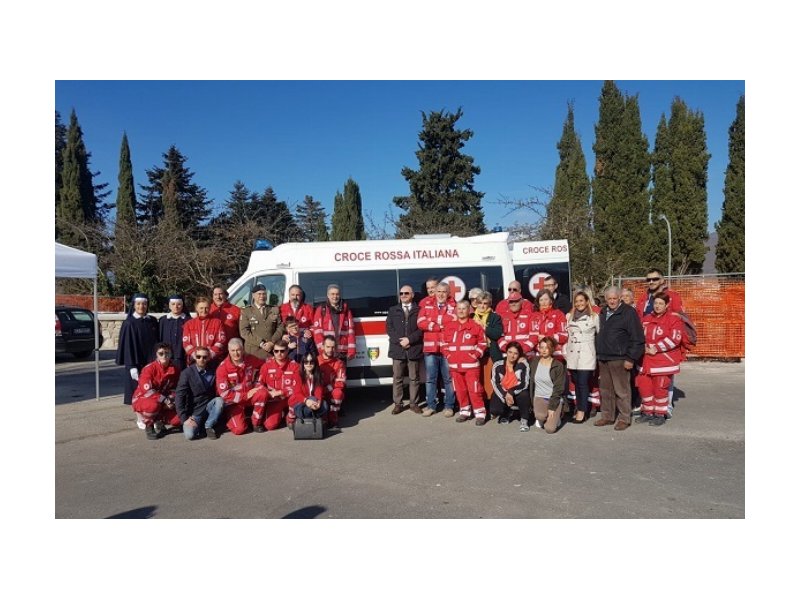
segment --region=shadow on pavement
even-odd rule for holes
[[[293,511],[282,517],[284,519],[312,519],[327,511],[326,507],[317,505],[311,505]]]
[[[340,414],[339,424],[342,429],[356,426],[361,420],[373,417],[378,413],[384,410],[392,404],[391,393],[391,387],[383,386],[384,387],[364,388],[352,388],[347,390],[344,403],[344,414]]]
[[[153,505],[150,505],[115,514],[106,518],[111,519],[146,519],[154,517],[156,512],[157,507]]]

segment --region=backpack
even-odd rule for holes
[[[692,349],[697,343],[697,332],[696,327],[691,319],[685,312],[679,311],[674,311],[674,314],[678,316],[683,322],[684,330],[681,345],[687,350]]]

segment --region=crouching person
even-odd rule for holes
[[[156,360],[144,366],[138,380],[138,384],[133,394],[132,401],[132,408],[141,418],[145,425],[146,439],[153,440],[159,439],[165,424],[180,426],[180,421],[176,413],[174,401],[176,388],[178,383],[180,371],[176,364],[172,361],[172,353],[171,346],[166,343],[159,343],[156,347]]]
[[[302,372],[299,377],[291,404],[291,411],[292,421],[290,428],[297,418],[305,419],[314,417],[322,418],[328,413],[328,406],[324,399],[324,387],[322,375],[315,354],[308,353],[303,356],[301,363]]]
[[[200,346],[195,349],[195,362],[181,372],[175,396],[175,403],[177,414],[182,424],[183,434],[188,441],[195,439],[200,431],[205,428],[206,436],[211,439],[218,439],[216,425],[223,411],[224,401],[216,394],[215,374],[212,370],[207,368],[211,359],[211,354],[208,348]]]
[[[244,350],[244,342],[239,338],[234,338],[228,342],[228,355],[216,370],[216,381],[217,391],[224,403],[224,418],[227,428],[235,435],[242,435],[248,431],[246,411],[252,404],[252,399],[259,389],[257,385],[257,380],[262,361],[255,356],[246,354]]]
[[[560,426],[563,407],[563,398],[565,387],[565,364],[553,357],[557,342],[551,337],[547,336],[540,339],[538,347],[539,355],[530,362],[530,395],[533,400],[534,415],[536,419],[536,428],[543,428],[548,433],[555,433]]]
[[[325,336],[322,345],[322,352],[319,356],[318,363],[322,378],[323,386],[323,399],[327,401],[329,407],[328,420],[329,427],[334,429],[338,428],[338,417],[344,398],[346,379],[346,370],[345,363],[337,357],[336,340],[333,336]]]
[[[269,359],[261,366],[258,379],[259,386],[252,398],[253,407],[252,422],[254,431],[260,433],[277,429],[284,421],[284,416],[288,413],[290,401],[293,397],[300,369],[298,363],[288,358],[288,344],[282,338],[275,342],[272,350],[273,358]]]

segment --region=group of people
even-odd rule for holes
[[[402,285],[398,304],[389,308],[386,323],[393,377],[393,416],[404,411],[404,380],[409,379],[409,410],[428,418],[437,413],[442,389],[443,415],[461,424],[473,419],[478,427],[495,418],[502,425],[518,419],[520,431],[527,432],[532,426],[555,434],[567,418],[579,425],[598,412],[595,426],[613,425],[618,432],[629,427],[636,411],[635,422],[661,426],[671,414],[671,387],[684,355],[681,296],[669,289],[661,271],[653,269],[647,273],[648,293],[635,305],[632,292],[612,286],[604,291],[605,306],[598,307],[589,288],[576,289],[571,299],[558,292],[556,280],[550,276],[532,302],[522,297],[520,281],[510,282],[507,295],[493,310],[493,294],[479,288],[470,289],[466,299],[456,302],[447,283],[434,277],[426,281],[427,296],[417,303],[412,285]],[[182,427],[186,439],[218,438],[221,423],[234,435],[292,427],[297,418],[320,418],[336,429],[345,394],[346,365],[355,355],[355,333],[352,314],[335,283],[328,286],[325,302],[316,307],[306,303],[302,288],[294,284],[289,290],[289,301],[279,306],[267,305],[267,289],[259,283],[252,288],[252,304],[242,309],[230,303],[225,289],[219,286],[194,302],[195,318],[187,314],[182,296],[170,297],[169,312],[157,321],[148,312],[148,297],[137,293],[120,334],[117,363],[126,367],[125,404],[131,404],[148,439],[158,439],[167,425]],[[422,365],[425,373],[425,403],[421,403]],[[638,391],[640,407],[632,406],[632,390]]]
[[[510,282],[507,297],[492,310],[492,294],[479,288],[469,289],[468,298],[457,302],[452,298],[448,284],[433,277],[426,282],[427,297],[415,304],[411,285],[401,286],[398,305],[391,307],[385,324],[390,343],[389,355],[393,360],[393,415],[404,411],[404,380],[407,372],[409,383],[409,409],[427,418],[437,413],[439,392],[443,388],[444,418],[459,414],[454,421],[462,423],[474,418],[478,427],[495,418],[502,425],[519,418],[521,432],[529,431],[532,425],[552,434],[559,430],[568,413],[575,424],[585,423],[594,413],[599,413],[594,426],[614,425],[616,431],[628,429],[636,412],[635,422],[661,426],[671,414],[672,381],[684,357],[682,305],[679,293],[669,289],[661,271],[653,268],[647,274],[648,293],[635,305],[632,291],[610,286],[604,292],[605,306],[596,306],[590,288],[576,289],[571,300],[557,291],[558,283],[550,276],[532,302],[522,298],[520,281]],[[425,368],[425,407],[421,409],[421,363]],[[632,406],[633,390],[638,391],[640,406]]]
[[[218,285],[212,292],[213,303],[206,297],[196,298],[194,305],[196,316],[191,319],[179,294],[169,298],[169,313],[157,320],[148,314],[149,300],[145,294],[135,294],[120,333],[116,362],[125,366],[125,403],[130,404],[137,415],[137,423],[150,440],[160,439],[167,425],[181,427],[188,441],[199,437],[218,438],[220,423],[235,435],[276,429],[284,425],[292,427],[297,418],[324,418],[330,428],[336,428],[345,394],[346,363],[355,356],[355,333],[351,311],[341,297],[341,289],[335,284],[328,285],[326,302],[315,308],[305,303],[303,291],[298,285],[289,289],[289,301],[278,307],[267,305],[267,289],[258,283],[252,289],[252,304],[242,309],[230,303],[225,289]]]

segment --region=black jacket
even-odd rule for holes
[[[419,310],[418,304],[412,303],[408,318],[406,318],[401,304],[393,306],[389,309],[386,321],[386,331],[389,337],[389,357],[398,360],[417,360],[422,358],[423,338],[423,332],[417,327],[417,321]],[[400,347],[399,340],[403,337],[409,337],[410,346],[407,350]]]
[[[176,390],[175,405],[177,413],[182,423],[192,416],[201,416],[204,412],[207,404],[218,395],[216,392],[215,377],[211,377],[211,383],[207,385],[199,373],[197,366],[194,364],[182,370]],[[209,370],[213,376],[215,371]]]
[[[595,339],[597,358],[604,361],[615,360],[628,360],[635,363],[642,357],[644,350],[644,336],[642,324],[636,310],[632,307],[621,301],[619,308],[608,316],[607,306],[603,306],[599,315],[600,323],[600,329]]]
[[[556,297],[553,303],[553,307],[562,311],[566,315],[570,311],[572,307],[570,299],[568,295],[563,294],[559,292],[556,292]]]

